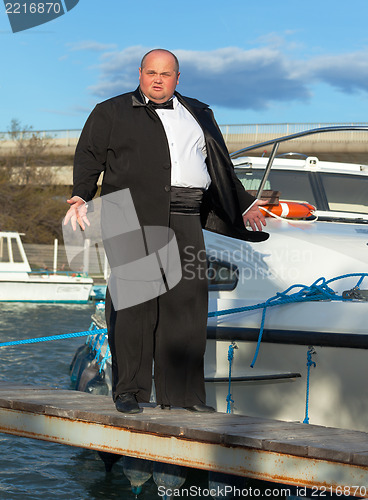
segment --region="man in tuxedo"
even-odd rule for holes
[[[156,402],[164,409],[176,406],[199,412],[215,411],[206,404],[203,367],[203,361],[206,342],[207,296],[206,262],[203,262],[204,244],[202,232],[203,228],[251,241],[262,241],[269,236],[261,230],[266,222],[258,206],[264,204],[246,192],[234,172],[222,135],[209,107],[200,101],[182,96],[175,90],[179,80],[179,64],[176,56],[167,50],[155,49],[144,55],[139,70],[139,87],[134,91],[110,99],[97,105],[87,120],[76,149],[74,168],[74,186],[65,222],[79,223],[83,230],[87,219],[81,209],[96,193],[98,176],[103,172],[101,196],[129,188],[140,226],[163,226],[171,228],[175,233],[181,258],[183,275],[178,285],[158,297],[117,311],[108,290],[106,301],[106,317],[109,333],[109,343],[112,355],[113,385],[113,397],[117,410],[126,413],[141,412],[138,402],[149,402],[151,392],[153,360]]]

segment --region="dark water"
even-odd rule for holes
[[[40,499],[65,500],[94,500],[133,499],[137,497],[131,491],[130,484],[123,471],[122,461],[116,462],[111,472],[106,473],[104,465],[96,452],[64,445],[3,434],[0,434],[0,500],[36,500]],[[69,365],[77,348],[84,342],[84,338],[80,338],[0,348],[0,380],[12,383],[21,383],[65,389],[70,389]],[[90,318],[94,308],[94,304],[82,305],[14,304],[0,303],[0,342],[53,335],[87,330],[90,324]],[[194,493],[180,498],[211,498],[208,489],[208,476],[207,472],[188,469],[188,475],[184,487]],[[250,480],[247,484],[247,498],[256,498],[265,497],[265,489],[278,487],[274,484]],[[157,487],[152,478],[143,486],[143,490],[138,498],[144,500],[163,498],[159,496]],[[266,496],[268,498],[288,498],[280,492]],[[257,495],[252,495],[250,491],[256,491]]]
[[[48,442],[0,434],[0,498],[9,500],[24,499],[101,499],[134,498],[129,489],[129,483],[125,478],[119,463],[115,465],[111,473],[106,475],[103,463],[95,452]],[[1,381],[41,385],[69,389],[69,377],[68,368],[76,348],[83,343],[83,339],[73,339],[18,346],[0,348]],[[14,340],[87,330],[90,324],[90,316],[94,309],[93,305],[4,304],[0,304],[0,341]],[[148,498],[144,492],[141,498]]]

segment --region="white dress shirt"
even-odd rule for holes
[[[211,182],[205,161],[207,156],[205,141],[203,132],[200,126],[188,110],[173,96],[173,109],[155,109],[158,115],[164,128],[168,142],[171,161],[171,185],[178,187],[186,187],[207,189]]]

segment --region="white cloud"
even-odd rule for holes
[[[310,61],[305,67],[303,71],[306,76],[310,72],[315,79],[326,83],[347,94],[357,91],[368,91],[368,49],[357,52],[337,55],[327,55],[316,58]]]
[[[186,93],[197,97],[213,105],[243,109],[260,109],[268,107],[271,101],[307,100],[310,94],[302,78],[292,76],[292,61],[288,60],[278,49],[268,47],[249,50],[229,47],[209,52],[193,53],[177,51],[181,63],[182,73],[182,85]]]
[[[357,91],[368,91],[368,50],[349,54],[319,56],[305,60],[291,57],[282,44],[271,43],[267,46],[246,50],[236,47],[227,47],[209,51],[173,50],[180,62],[181,77],[178,91],[185,95],[197,98],[213,106],[221,106],[226,108],[264,110],[277,101],[290,102],[295,101],[308,102],[312,95],[314,85],[321,82],[326,83],[346,93]],[[135,46],[119,51],[110,50],[101,56],[99,65],[100,75],[99,81],[88,89],[91,93],[102,99],[132,90],[138,85],[138,68],[140,60],[150,48]]]

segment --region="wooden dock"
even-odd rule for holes
[[[149,405],[143,406],[143,412],[135,415],[125,415],[117,412],[110,397],[44,387],[17,385],[0,382],[0,432],[75,446],[196,468],[216,471],[285,484],[339,492],[343,491],[359,498],[368,497],[368,433],[305,424],[221,413],[205,414],[191,413],[183,409],[162,410]]]

